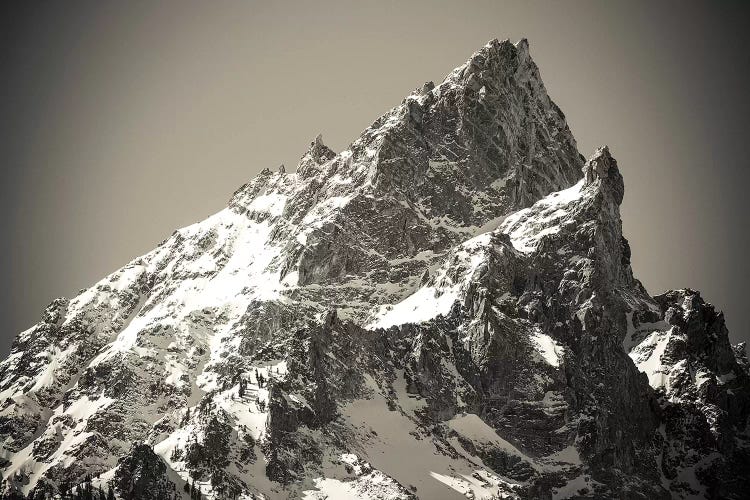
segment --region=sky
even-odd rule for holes
[[[407,1],[237,2],[228,1],[68,2],[3,2],[0,14],[0,214],[0,355],[6,354],[15,335],[38,321],[45,306],[57,296],[71,296],[160,243],[177,228],[196,222],[223,208],[234,190],[260,171],[283,163],[292,168],[317,133],[335,150],[342,150],[378,117],[427,80],[439,81],[490,39],[528,39],[549,94],[563,110],[584,157],[606,143],[618,161],[626,186],[622,217],[636,275],[653,295],[674,288],[692,287],[725,312],[732,342],[750,340],[748,230],[750,39],[745,26],[750,13],[747,2],[474,2]]]

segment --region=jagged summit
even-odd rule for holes
[[[300,176],[304,176],[308,174],[313,174],[315,168],[334,158],[337,155],[333,151],[324,144],[322,140],[322,134],[318,134],[313,142],[311,142],[309,149],[302,157],[299,162],[297,168],[297,172]]]
[[[750,389],[745,347],[730,345],[722,315],[690,289],[651,296],[634,276],[618,210],[625,191],[617,163],[605,146],[584,162],[561,111],[550,101],[524,39],[515,44],[492,40],[437,85],[428,82],[366,128],[345,150],[335,153],[316,137],[294,172],[264,170],[234,193],[225,209],[203,221],[181,229],[157,247],[72,298],[52,301],[38,324],[19,335],[8,358],[0,364],[0,465],[5,493],[44,497],[84,483],[111,484],[119,498],[132,498],[136,483],[144,498],[181,497],[188,482],[204,498],[573,498],[740,498],[748,490]]]
[[[524,75],[528,78],[538,79],[538,69],[530,57],[528,41],[524,39],[514,44],[507,40],[500,41],[494,38],[472,55],[464,65],[457,68],[451,75],[463,81],[466,86],[474,87],[481,82],[496,84],[502,84],[506,78],[520,75]]]
[[[584,170],[585,185],[589,185],[597,182],[602,186],[602,190],[609,194],[613,199],[617,205],[621,205],[624,195],[624,180],[618,169],[616,160],[611,155],[607,146],[604,146],[597,149],[594,155],[585,163]]]

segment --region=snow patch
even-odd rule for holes
[[[558,233],[570,212],[567,206],[579,199],[584,191],[584,182],[582,178],[578,183],[567,189],[553,193],[538,201],[531,207],[516,212],[507,217],[500,225],[500,230],[504,233],[508,234],[515,248],[521,252],[528,253],[534,251],[542,238],[546,236]]]
[[[491,233],[485,233],[470,239],[457,247],[449,256],[437,272],[433,284],[422,287],[402,301],[394,305],[380,306],[367,327],[372,329],[377,328],[388,328],[395,325],[426,322],[440,316],[448,315],[455,302],[461,299],[468,288],[476,271],[485,261],[492,235]]]
[[[535,330],[530,337],[530,339],[538,352],[546,363],[556,368],[560,366],[564,348],[559,344],[550,336],[539,331]]]

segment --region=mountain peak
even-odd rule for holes
[[[619,171],[616,160],[611,156],[608,146],[603,146],[598,149],[585,164],[583,168],[585,181],[585,185],[599,183],[603,191],[610,193],[617,205],[621,205],[624,194],[624,181]]]
[[[316,137],[300,160],[295,175],[265,169],[234,194],[228,207],[203,221],[181,229],[155,248],[68,300],[59,298],[46,309],[41,322],[19,335],[11,354],[0,366],[0,467],[8,497],[48,497],[74,485],[78,492],[111,484],[119,498],[130,498],[136,489],[179,498],[353,498],[391,500],[406,498],[556,498],[578,494],[600,498],[739,497],[750,488],[746,480],[750,378],[743,349],[729,345],[724,316],[690,290],[651,297],[632,275],[629,245],[623,236],[619,209],[624,189],[617,163],[605,146],[584,162],[561,111],[550,101],[524,38],[518,42],[491,40],[436,86],[429,82],[375,121],[338,155]]]
[[[306,153],[301,158],[297,167],[297,172],[302,176],[308,175],[325,162],[329,161],[335,157],[336,153],[323,143],[322,134],[318,134],[311,143]]]
[[[478,90],[484,85],[488,84],[493,89],[502,86],[508,78],[520,77],[524,79],[533,78],[538,79],[538,72],[530,56],[528,43],[524,38],[514,45],[508,39],[501,41],[494,38],[473,54],[465,64],[457,69],[454,73],[465,85],[474,90]]]

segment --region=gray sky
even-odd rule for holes
[[[236,2],[65,2],[4,5],[0,18],[0,155],[4,176],[0,191],[1,229],[0,354],[6,353],[15,334],[37,322],[45,305],[56,296],[70,296],[159,243],[176,228],[200,220],[223,207],[233,191],[261,169],[284,163],[291,168],[318,132],[334,150],[342,149],[376,118],[426,80],[439,80],[491,38],[528,38],[549,93],[565,113],[585,157],[599,145],[608,144],[625,177],[624,228],[632,247],[635,272],[652,294],[669,288],[694,287],[725,312],[733,341],[750,338],[750,315],[746,314],[748,277],[748,168],[750,45],[745,30],[749,12],[743,3],[639,2]]]

